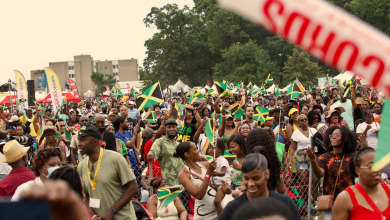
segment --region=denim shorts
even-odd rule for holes
[[[300,170],[309,170],[310,165],[310,161],[304,162],[298,162],[298,161],[295,157],[295,167],[297,171]]]

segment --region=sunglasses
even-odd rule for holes
[[[59,125],[59,127],[65,127],[65,125]]]
[[[315,101],[317,102],[321,102],[321,100],[319,99],[317,100]]]
[[[299,120],[300,122],[304,122],[308,120],[306,117],[305,119],[301,119]]]
[[[339,134],[333,134],[335,135],[332,134],[328,136],[330,137],[328,138],[340,138],[341,135]]]

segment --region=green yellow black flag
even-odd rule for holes
[[[219,95],[219,97],[224,97],[228,96],[227,86],[226,84],[215,81],[214,80],[217,90],[217,91]]]
[[[253,115],[253,119],[254,119],[263,123],[265,122],[265,120],[267,117],[269,113],[269,110],[264,108],[260,106],[257,106],[255,110],[255,114]]]
[[[265,81],[266,84],[273,81],[273,79],[270,73]]]
[[[381,119],[381,127],[377,134],[378,138],[378,142],[373,166],[372,165],[372,170],[377,171],[381,171],[387,174],[388,176],[390,173],[390,146],[389,144],[390,140],[390,136],[388,135],[390,132],[390,105],[387,103],[385,103],[383,109]],[[374,127],[371,129],[375,129]]]
[[[143,119],[147,121],[148,122],[153,123],[157,123],[157,117],[154,111],[148,111],[144,117]]]
[[[228,111],[230,111],[232,115],[233,115],[242,120],[243,118],[244,113],[245,113],[243,109],[240,107],[240,103],[237,102],[229,106]]]
[[[184,189],[180,185],[176,185],[176,186],[167,187],[158,189],[158,199],[160,203],[160,206],[158,207],[157,208],[158,211],[161,210],[170,203],[173,202],[174,199],[177,198]]]
[[[302,93],[301,90],[298,85],[294,82],[290,87],[287,92],[287,99],[290,100],[294,99]]]
[[[163,103],[163,98],[160,85],[159,83],[155,83],[155,84],[145,90],[146,91],[136,98],[136,103],[138,107],[138,111],[158,104]]]

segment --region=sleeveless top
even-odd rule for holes
[[[216,208],[214,204],[215,196],[216,196],[216,192],[212,187],[208,186],[207,190],[202,200],[195,199],[194,216],[193,220],[213,220],[217,219],[217,213]],[[193,173],[203,178],[205,178],[206,173],[207,169],[201,165],[202,164],[196,163],[200,166],[202,173],[200,174],[194,172],[187,166],[185,166],[189,172]],[[192,175],[191,176],[191,182],[198,188],[201,186],[202,182],[201,180]]]
[[[376,220],[376,219],[380,220],[381,218],[377,212],[368,209],[358,204],[358,202],[352,189],[352,188],[349,187],[346,189],[350,196],[353,204],[353,208],[349,214],[350,218],[348,219],[353,220],[364,220],[369,219]],[[383,216],[384,216],[388,219],[390,219],[390,204],[385,210],[381,212]],[[390,203],[390,191],[388,187],[385,183],[381,182],[381,184],[385,191]],[[367,193],[364,192],[362,195],[365,197],[367,201],[371,201],[372,204],[374,204],[371,199],[372,198],[368,197]]]
[[[171,202],[161,210],[158,210],[157,213],[157,217],[159,217],[163,220],[179,220],[178,213],[176,206],[174,205],[174,201],[173,201]],[[157,198],[157,207],[159,207],[160,206],[160,202]],[[153,195],[157,197],[157,195],[155,194]]]

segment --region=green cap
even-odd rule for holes
[[[107,106],[108,105],[104,104],[103,103],[102,108],[107,108]]]

